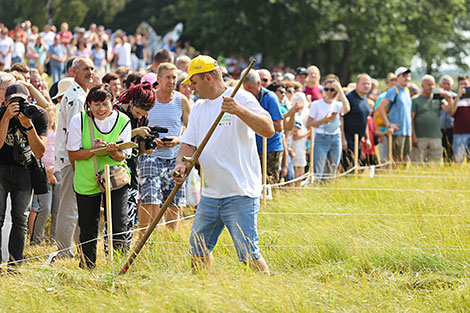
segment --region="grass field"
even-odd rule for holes
[[[78,269],[78,260],[58,261],[46,269],[39,269],[46,258],[29,261],[22,266],[20,275],[0,275],[0,312],[296,312],[336,311],[345,312],[465,312],[470,310],[470,167],[465,166],[416,167],[391,171],[376,171],[374,179],[367,175],[341,178],[315,189],[291,189],[279,192],[276,198],[261,210],[258,221],[261,248],[273,274],[270,278],[254,272],[238,262],[227,231],[223,233],[215,250],[214,274],[193,275],[189,270],[188,238],[192,220],[185,221],[175,233],[161,228],[156,232],[127,275],[118,276],[119,264],[107,266],[102,248],[98,251],[100,258],[98,266],[93,272]],[[51,247],[28,248],[25,257],[30,257],[53,251]]]

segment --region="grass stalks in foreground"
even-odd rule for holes
[[[21,268],[21,274],[0,276],[0,312],[66,312],[134,312],[138,311],[163,312],[251,312],[378,311],[385,312],[466,311],[470,307],[469,270],[470,237],[469,232],[470,206],[470,193],[450,191],[465,190],[470,182],[470,170],[467,165],[454,167],[413,167],[406,171],[377,171],[374,179],[366,176],[341,178],[326,184],[323,188],[281,191],[276,199],[260,212],[258,223],[261,249],[274,275],[270,278],[253,272],[238,262],[228,233],[224,231],[214,252],[214,275],[191,275],[187,241],[192,221],[184,221],[175,233],[161,227],[154,234],[126,276],[118,276],[119,264],[107,265],[100,241],[98,267],[92,272],[79,269],[77,260],[59,260],[47,269],[39,269],[45,259],[28,261]],[[26,257],[53,251],[50,247],[27,247]]]

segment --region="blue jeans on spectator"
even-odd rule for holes
[[[465,156],[467,157],[467,161],[470,161],[470,134],[454,134],[453,139],[453,144],[454,158],[455,162],[462,162],[465,160]]]
[[[320,180],[323,178],[324,174],[335,174],[341,158],[342,145],[341,140],[341,134],[322,134],[316,133],[314,141],[314,172],[317,178]]]
[[[58,82],[61,78],[64,66],[62,65],[64,64],[50,64],[50,69],[53,80],[53,84],[54,83]]]
[[[10,195],[12,209],[11,207],[12,226],[9,238],[9,248],[10,262],[18,261],[23,259],[23,253],[26,239],[27,229],[28,209],[31,204],[33,192],[32,191],[29,169],[21,166],[3,165],[0,166],[0,230],[3,225],[5,219],[6,205],[6,200],[9,193]],[[0,231],[0,246],[1,244],[1,233]]]

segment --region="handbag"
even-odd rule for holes
[[[49,184],[45,167],[41,159],[37,159],[36,157],[33,157],[33,161],[31,165],[29,165],[30,176],[32,189],[34,190],[34,194],[38,195],[45,194],[49,192]]]
[[[120,165],[115,165],[110,167],[109,175],[110,177],[110,183],[111,191],[121,188],[124,186],[129,184],[130,182],[129,176],[125,167]],[[105,186],[105,170],[98,172],[97,167],[96,155],[93,155],[94,166],[95,170],[95,174],[99,190],[103,193],[106,191]],[[88,117],[89,121],[89,128],[90,128],[92,147],[94,140],[94,130],[91,117]]]

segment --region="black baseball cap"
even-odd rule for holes
[[[6,101],[9,101],[14,98],[20,98],[24,100],[27,100],[30,96],[30,94],[28,90],[24,84],[20,83],[15,83],[9,86],[8,86],[5,92],[5,97]]]
[[[308,75],[308,72],[306,68],[304,67],[298,67],[295,72],[295,76],[300,75]]]

